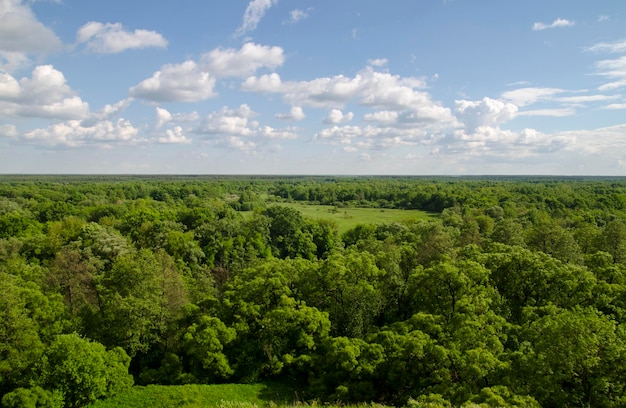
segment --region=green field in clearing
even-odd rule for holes
[[[267,406],[271,402],[278,405],[292,404],[293,400],[287,391],[262,384],[217,384],[215,385],[192,385],[164,386],[160,385],[136,386],[125,392],[106,400],[99,401],[89,405],[89,408],[162,408],[179,407],[190,408],[209,407],[232,408],[247,408]]]
[[[300,407],[310,405],[300,401],[298,393],[287,387],[276,384],[216,384],[212,385],[177,385],[165,386],[161,385],[135,386],[128,390],[111,398],[92,403],[88,408],[169,408],[173,407],[186,408],[253,408],[276,407]],[[341,405],[341,408],[385,408],[384,406],[376,404]],[[339,405],[325,405],[324,408],[339,408]]]
[[[344,208],[340,208],[333,206],[298,203],[277,203],[280,205],[287,205],[300,211],[305,218],[318,219],[326,219],[335,221],[337,225],[339,233],[341,234],[360,224],[382,224],[386,223],[425,220],[429,219],[438,215],[438,214],[415,210],[386,209],[382,208],[356,208],[350,207]]]

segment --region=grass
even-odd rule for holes
[[[352,207],[340,208],[333,206],[308,204],[302,203],[281,203],[278,205],[287,205],[302,212],[304,217],[312,219],[325,219],[332,220],[336,222],[339,234],[342,234],[360,224],[377,224],[423,220],[429,219],[437,215],[429,212],[414,210],[386,209],[378,208],[354,208]]]
[[[89,408],[164,408],[177,407],[186,408],[207,407],[242,408],[265,407],[271,405],[284,405],[292,403],[293,397],[289,390],[264,384],[217,384],[213,385],[192,385],[164,386],[160,385],[136,386],[123,393],[106,400],[98,401],[90,405]]]
[[[266,408],[289,407],[299,408],[316,406],[316,403],[308,404],[297,401],[297,395],[292,390],[280,385],[264,384],[217,384],[213,385],[189,385],[167,386],[158,385],[136,386],[125,392],[106,400],[98,401],[88,406],[88,408],[169,408],[173,407],[184,408]],[[373,404],[361,404],[357,405],[339,405],[343,408],[385,408],[381,405]],[[338,405],[328,405],[324,404],[324,408],[340,407]]]

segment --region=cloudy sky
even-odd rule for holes
[[[106,0],[0,0],[0,173],[267,174],[507,174],[626,175],[626,1],[576,0],[239,0],[217,1],[191,0]]]

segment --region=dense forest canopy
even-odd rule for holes
[[[469,177],[87,176],[14,176],[0,176],[0,391],[2,407],[79,407],[125,390],[133,384],[197,384],[276,381],[292,386],[303,400],[356,402],[370,401],[399,406],[617,406],[626,405],[626,178]],[[364,223],[339,235],[336,220],[306,218],[291,203],[299,202],[346,208],[413,209],[437,214],[429,219],[391,223]]]

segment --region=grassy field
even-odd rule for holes
[[[359,224],[378,224],[422,220],[428,219],[437,215],[437,214],[416,210],[383,209],[379,208],[339,208],[332,206],[305,204],[306,203],[281,203],[278,205],[287,205],[299,210],[305,218],[318,219],[328,219],[336,222],[340,235]]]
[[[263,384],[218,384],[214,385],[192,385],[166,386],[154,385],[133,387],[128,391],[107,400],[99,401],[90,405],[89,408],[163,408],[178,407],[191,408],[208,407],[241,408],[263,407],[271,405],[283,405],[292,404],[295,397],[292,392],[283,388],[270,386]]]
[[[173,407],[186,408],[254,408],[277,407],[298,407],[309,406],[310,404],[300,402],[297,393],[279,385],[257,384],[217,384],[213,385],[190,385],[168,386],[154,385],[133,387],[128,391],[107,400],[98,401],[88,406],[88,408],[169,408]],[[373,404],[364,404],[360,405],[341,405],[341,408],[386,408],[381,405]],[[323,404],[325,408],[333,408],[336,406]]]

